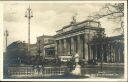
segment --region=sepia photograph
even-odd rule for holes
[[[99,1],[88,2],[76,1],[78,2],[68,1],[63,1],[61,2],[57,1],[45,2],[28,2],[27,3],[23,2],[22,3],[18,2],[8,3],[10,2],[3,3],[3,63],[3,78],[4,80],[8,79],[12,80],[19,79],[28,79],[32,80],[33,79],[38,79],[44,80],[42,79],[66,80],[70,79],[77,80],[82,80],[91,79],[89,80],[98,79],[106,79],[111,80],[122,79],[126,79],[127,73],[126,69],[127,65],[126,63],[127,58],[126,47],[127,32],[126,21],[125,21],[127,13],[126,4],[125,2],[97,2]]]

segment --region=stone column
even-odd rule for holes
[[[68,54],[72,55],[71,54],[71,39],[70,37],[67,41],[68,45],[67,43],[68,50]]]
[[[62,45],[61,52],[62,55],[66,55],[64,53],[64,39],[62,39],[61,42]]]
[[[90,43],[90,60],[92,60],[92,45]]]
[[[112,46],[111,50],[112,48],[111,54],[112,52],[111,56],[112,54],[112,62],[114,62],[114,51]]]
[[[96,47],[94,43],[93,46],[93,59],[96,60]]]
[[[116,61],[120,62],[120,47],[117,52],[118,52],[118,60]]]
[[[110,45],[108,43],[107,48],[107,64],[110,60]]]
[[[96,58],[95,59],[97,60],[97,43],[95,46],[95,56]]]
[[[113,61],[112,58],[112,46],[110,44],[110,61],[112,62]]]
[[[71,54],[69,53],[70,51],[70,46],[68,38],[66,41],[66,45],[67,49],[66,47],[67,51],[67,55]]]
[[[119,60],[119,52],[118,54],[119,49],[115,49],[115,62],[118,62]]]
[[[114,62],[116,62],[116,55],[118,54],[114,53],[116,52],[114,48],[114,52],[113,51],[114,55]]]
[[[124,55],[124,50],[119,51],[122,52],[120,56],[120,60],[123,64],[124,62],[125,57],[124,59],[125,56]]]
[[[90,60],[90,45],[88,43],[88,60]]]
[[[85,34],[84,37],[84,50],[85,54],[84,52],[85,56],[84,54],[85,58],[85,61],[88,61],[89,57],[88,59],[89,54],[88,49],[88,43],[87,45],[88,39],[88,35]]]
[[[57,58],[58,52],[58,41],[56,39],[55,44],[55,55]]]
[[[64,54],[67,55],[67,43],[65,38],[64,40],[64,47],[63,51],[64,49]]]
[[[95,57],[94,52],[94,43],[92,46],[92,59],[96,58]]]
[[[77,45],[78,49],[77,47],[78,51],[78,54],[81,60],[82,58],[83,57],[81,53],[82,51],[82,45],[80,36],[77,36],[77,41],[78,41]]]
[[[57,55],[61,55],[62,53],[62,43],[60,39],[59,42],[59,54]]]
[[[75,54],[74,49],[74,39],[75,38],[71,37],[71,54],[74,55],[75,55],[74,52]]]
[[[119,53],[118,60],[119,58],[118,62],[120,62],[120,54],[121,56],[120,52],[120,48],[118,52]]]

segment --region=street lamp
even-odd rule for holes
[[[25,16],[28,20],[28,54],[30,54],[30,20],[33,16],[33,13],[31,9],[30,8],[30,4],[29,7],[25,13]]]
[[[6,44],[5,48],[6,46],[5,50],[4,61],[4,70],[3,68],[4,74],[3,72],[4,76],[4,77],[8,76],[8,72],[6,71],[8,71],[9,61],[8,63],[6,58],[8,53],[7,52],[7,46],[8,42],[7,44],[9,33],[7,29],[6,29],[4,33],[5,38],[6,42],[5,44]],[[6,55],[6,56],[5,57],[5,55]]]
[[[41,52],[40,45],[41,41],[39,39],[38,44],[38,49],[39,57]]]
[[[4,34],[6,42],[6,55],[7,53],[7,42],[9,34],[8,30],[6,29],[5,33]]]

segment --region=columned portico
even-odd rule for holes
[[[90,43],[94,37],[94,35],[98,34],[98,33],[100,29],[100,33],[104,32],[104,29],[99,27],[101,25],[99,25],[100,23],[93,21],[84,21],[86,22],[79,23],[76,25],[70,25],[66,26],[59,30],[58,29],[57,33],[55,37],[57,41],[58,39],[59,43],[58,42],[59,46],[58,50],[60,53],[58,54],[66,56],[70,56],[74,57],[75,54],[78,53],[80,60],[85,60],[83,61],[88,62],[90,60],[97,60],[99,58],[100,60],[99,52],[101,51],[98,51],[98,45],[96,44]],[[98,25],[99,26],[94,26],[94,27],[92,26],[88,27],[90,26],[86,26],[86,24],[92,24],[90,23],[94,23]]]

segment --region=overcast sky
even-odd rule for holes
[[[31,43],[35,43],[36,41],[36,37],[43,35],[43,34],[48,35],[54,35],[58,29],[60,29],[64,26],[69,24],[70,23],[72,19],[70,18],[75,14],[73,13],[77,13],[77,14],[76,20],[79,22],[87,19],[87,16],[92,15],[104,6],[104,3],[32,3],[34,4],[30,4],[31,8],[33,12],[33,16],[34,16],[31,20]],[[9,30],[8,44],[12,43],[13,42],[19,40],[28,42],[27,41],[27,34],[28,24],[27,18],[24,17],[26,9],[27,9],[29,5],[24,3],[19,3],[11,4],[13,3],[7,4],[8,3],[4,4],[4,28],[7,28],[8,32]],[[119,32],[114,32],[114,34],[112,29],[120,27],[119,26],[119,24],[113,22],[106,19],[101,19],[103,20],[100,20],[102,28],[105,28],[105,32],[107,36],[113,36],[119,34]]]

